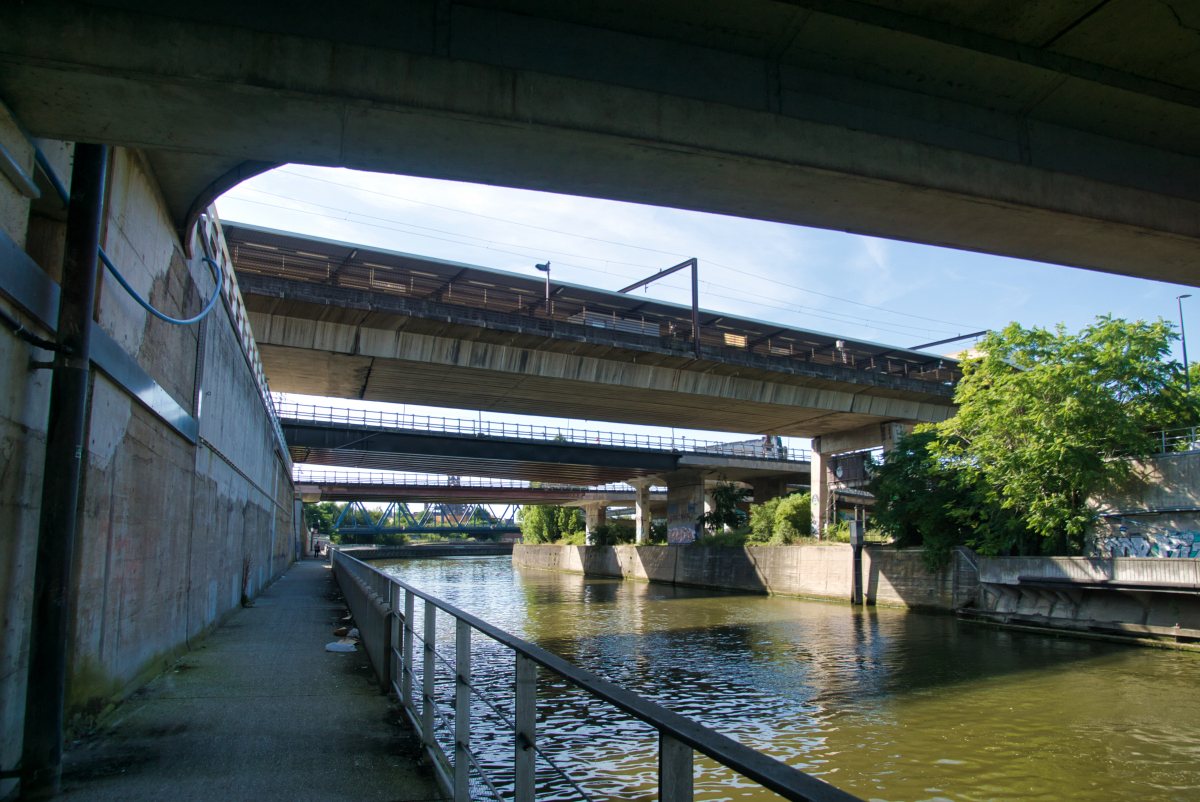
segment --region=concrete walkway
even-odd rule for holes
[[[398,708],[379,692],[364,653],[338,654],[323,651],[346,608],[326,563],[307,561],[298,563],[257,598],[252,607],[239,611],[197,648],[122,704],[98,733],[73,746],[64,757],[64,786],[68,800],[254,800],[363,800],[401,802],[442,798],[429,770],[418,762],[418,743]]]

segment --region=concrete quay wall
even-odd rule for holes
[[[243,593],[252,598],[295,559],[297,534],[289,463],[279,444],[226,301],[219,303],[203,323],[175,327],[149,316],[106,272],[98,283],[95,325],[194,423],[199,436],[187,437],[120,381],[93,369],[74,556],[68,653],[67,724],[81,724],[161,670],[240,605]],[[31,608],[51,373],[29,365],[51,357],[0,327],[0,712],[0,769],[10,769],[20,761],[31,626]],[[202,261],[185,255],[152,170],[141,152],[118,148],[111,151],[101,245],[141,295],[169,316],[190,317],[213,295],[214,279]],[[42,319],[20,299],[20,281],[52,288],[61,276],[65,224],[46,196],[33,204],[0,179],[0,307],[43,337],[52,338],[55,321]],[[7,118],[0,120],[0,141],[33,175],[33,150]],[[65,182],[70,179],[72,145],[44,141],[41,146]],[[12,790],[12,780],[0,780],[0,799]]]
[[[853,552],[848,544],[744,547],[594,546],[536,545],[518,544],[512,551],[515,566],[617,578],[772,594],[840,600],[850,600],[853,580]],[[954,564],[942,571],[931,575],[920,562],[920,550],[896,550],[889,547],[867,547],[863,559],[864,588],[868,603],[949,610],[967,603],[973,596],[977,582],[970,562],[964,554],[956,554]]]

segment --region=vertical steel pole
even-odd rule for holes
[[[698,260],[695,258],[691,259],[692,286],[692,315],[694,346],[695,359],[701,359],[700,332],[698,297]]]
[[[456,618],[456,635],[455,664],[456,672],[455,697],[454,802],[470,802],[470,759],[469,755],[470,741],[470,733],[471,627],[464,621]]]
[[[536,752],[534,748],[536,733],[536,696],[537,668],[535,662],[520,654],[515,654],[515,715],[514,719],[515,753],[514,761],[515,775],[514,802],[533,802],[535,797]]]
[[[1184,362],[1185,376],[1185,385],[1187,394],[1190,395],[1191,391],[1191,387],[1189,367],[1186,343],[1186,333],[1182,309],[1182,299],[1186,297],[1192,297],[1189,295],[1182,295],[1177,297],[1177,302],[1179,311],[1181,334],[1182,353]]]
[[[49,798],[60,790],[67,645],[69,621],[72,562],[90,368],[89,357],[108,151],[104,145],[77,144],[75,148],[56,338],[67,350],[56,355],[52,374],[37,550],[34,574],[31,632],[25,706],[21,791],[24,799]]]
[[[690,747],[660,731],[659,754],[659,802],[693,802],[693,751]]]
[[[432,749],[435,743],[435,691],[436,667],[434,651],[436,640],[436,607],[427,599],[424,605],[425,611],[424,620],[423,681],[422,734],[422,742]]]
[[[403,627],[402,652],[401,701],[404,707],[410,711],[414,711],[412,696],[413,674],[413,637],[415,596],[412,591],[405,590],[405,607]]]
[[[387,668],[385,674],[387,681],[387,687],[384,692],[389,693],[394,690],[399,696],[400,656],[397,651],[401,649],[401,639],[402,615],[399,608],[400,600],[400,587],[389,580],[388,598],[389,616],[386,623],[388,635],[386,657]]]

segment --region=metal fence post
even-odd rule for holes
[[[456,673],[455,696],[454,802],[470,802],[470,758],[469,754],[470,734],[471,627],[464,621],[456,618],[456,634],[455,665]]]
[[[518,653],[515,656],[515,713],[514,720],[515,752],[514,763],[515,773],[514,802],[533,802],[535,795],[536,754],[535,749],[537,666],[532,660]]]
[[[691,747],[660,731],[659,748],[659,802],[693,802],[693,752]]]
[[[405,589],[405,608],[403,625],[402,650],[401,702],[406,709],[413,710],[412,691],[413,669],[413,635],[415,594],[411,591]]]
[[[432,749],[436,743],[435,736],[435,689],[436,667],[434,648],[436,641],[436,606],[427,599],[424,604],[425,611],[424,620],[424,643],[422,669],[423,673],[422,694],[423,698],[422,715],[422,742]]]
[[[398,681],[401,673],[400,663],[402,658],[399,650],[402,648],[401,634],[402,622],[402,615],[399,608],[400,600],[400,587],[394,583],[389,582],[388,600],[390,615],[387,628],[389,634],[387,656],[387,669],[385,673],[388,683],[387,692],[395,691],[399,697],[400,690]]]

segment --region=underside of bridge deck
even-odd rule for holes
[[[752,0],[547,3],[539,0],[362,0],[335,5],[261,0],[167,3],[148,0],[6,3],[0,28],[0,94],[36,136],[133,146],[148,151],[177,226],[184,229],[211,199],[248,176],[286,161],[472,181],[686,208],[830,228],[1194,284],[1200,255],[1200,85],[1200,13],[1193,4],[1111,0],[932,3],[921,0]]]

